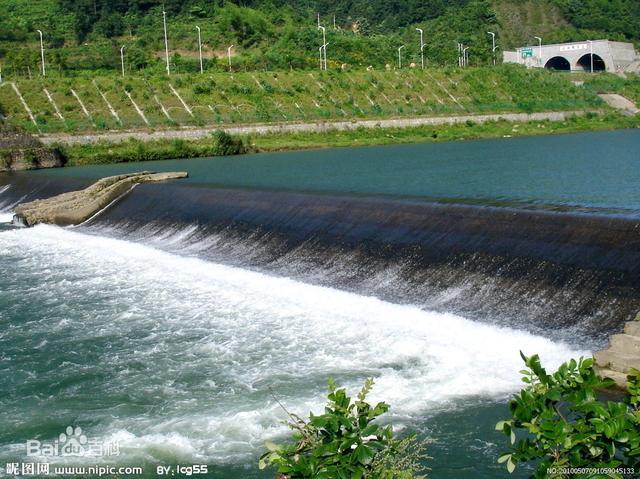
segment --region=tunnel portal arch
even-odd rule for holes
[[[576,65],[578,69],[582,69],[587,72],[591,70],[591,54],[585,54],[579,59]],[[603,59],[598,54],[593,54],[593,71],[606,71],[606,65]]]
[[[547,61],[545,65],[546,70],[547,69],[565,71],[571,71],[571,65],[569,61],[565,58],[561,56],[554,56]]]

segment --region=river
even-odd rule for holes
[[[26,440],[54,441],[69,426],[79,426],[94,443],[119,445],[118,455],[57,459],[61,462],[145,466],[145,477],[156,477],[155,465],[208,464],[210,478],[273,477],[256,469],[265,441],[286,437],[285,416],[271,392],[293,413],[321,412],[328,376],[355,392],[366,376],[376,379],[372,398],[392,404],[388,419],[401,431],[415,431],[433,441],[428,447],[430,478],[511,478],[495,460],[508,444],[493,426],[508,415],[506,401],[520,386],[521,352],[538,353],[550,368],[601,347],[609,333],[640,305],[640,284],[634,264],[639,251],[632,235],[640,214],[640,131],[622,131],[563,136],[265,154],[250,156],[43,170],[0,177],[0,375],[4,392],[0,397],[0,469],[10,462],[28,462]],[[12,206],[18,201],[72,189],[103,175],[142,170],[188,170],[190,179],[165,185],[141,185],[111,210],[80,227],[64,228],[43,225],[27,229],[10,226]]]

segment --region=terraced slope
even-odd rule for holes
[[[497,68],[473,69],[437,69],[381,72],[287,72],[156,76],[148,78],[137,76],[122,78],[115,76],[37,79],[6,82],[0,86],[0,109],[8,123],[36,132],[85,132],[112,129],[141,129],[192,126],[402,117],[498,112],[526,112],[588,108],[602,106],[602,102],[592,91],[574,86],[568,77],[544,71],[528,71],[515,66],[505,66]]]

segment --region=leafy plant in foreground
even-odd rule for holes
[[[594,362],[592,358],[572,360],[560,366],[557,372],[550,374],[543,368],[537,355],[527,357],[521,354],[528,369],[522,371],[523,381],[529,385],[515,396],[509,403],[512,419],[499,422],[495,428],[510,437],[511,451],[499,456],[498,463],[505,463],[509,472],[513,472],[517,464],[533,461],[537,465],[532,478],[568,478],[567,468],[584,468],[572,471],[571,478],[612,478],[635,477],[640,471],[640,371],[632,370],[628,377],[629,393],[622,401],[603,401],[597,398],[597,393],[614,385],[614,380],[599,377],[594,369]]]
[[[282,445],[267,443],[268,451],[260,458],[259,467],[276,466],[280,476],[289,479],[416,479],[422,468],[419,461],[423,458],[424,445],[411,436],[401,440],[394,437],[391,425],[382,426],[373,421],[390,409],[388,404],[381,402],[373,406],[365,400],[374,383],[372,379],[367,379],[356,400],[348,397],[345,388],[339,388],[333,380],[329,380],[328,402],[324,414],[318,415],[311,414],[308,421],[288,412],[290,420],[287,424],[294,432],[293,438],[294,442]]]

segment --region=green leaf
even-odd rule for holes
[[[370,463],[374,456],[374,455],[370,448],[363,444],[357,446],[354,452],[355,457],[360,463],[365,465]]]
[[[510,422],[508,421],[502,420],[497,423],[495,427],[495,430],[499,431],[503,431],[504,427]]]
[[[270,451],[275,451],[279,450],[279,446],[274,443],[270,441],[266,441],[265,443],[265,447]]]

